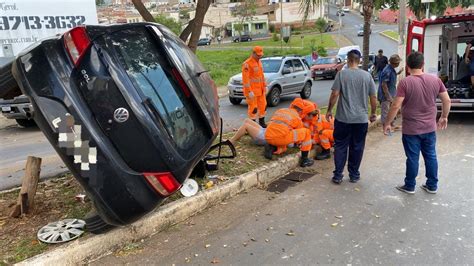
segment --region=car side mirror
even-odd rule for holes
[[[284,67],[282,71],[282,73],[283,75],[288,74],[292,73],[290,72],[292,71],[288,68]]]
[[[339,57],[337,60],[338,63],[342,63],[342,61]]]

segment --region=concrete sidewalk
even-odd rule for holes
[[[270,161],[269,163],[248,173],[235,177],[228,182],[208,190],[202,191],[193,197],[183,198],[169,204],[162,206],[155,211],[147,215],[138,221],[130,225],[115,229],[107,233],[100,235],[91,235],[74,241],[47,252],[21,262],[19,265],[55,265],[59,264],[64,265],[73,265],[82,263],[103,256],[109,252],[118,249],[126,243],[139,241],[155,234],[189,218],[206,209],[249,189],[259,186],[266,186],[292,170],[298,167],[300,153],[286,156],[277,160]],[[368,126],[370,128],[375,128],[379,121]]]

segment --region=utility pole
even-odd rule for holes
[[[402,64],[406,64],[406,38],[405,40],[406,32],[406,0],[399,0],[399,11],[400,13],[398,23],[399,40],[398,53],[402,60]],[[406,75],[404,70],[402,74],[401,72],[400,78],[402,78]]]
[[[280,22],[280,36],[281,48],[281,52],[283,55],[283,0],[280,0],[280,19],[281,17]]]

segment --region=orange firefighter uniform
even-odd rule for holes
[[[310,151],[312,146],[311,135],[311,131],[303,126],[302,118],[315,110],[313,105],[309,105],[302,101],[295,104],[290,105],[290,108],[283,108],[276,111],[272,117],[265,132],[265,138],[268,144],[278,147],[274,154],[280,154],[286,151],[288,145],[293,143],[299,145],[302,152]]]
[[[303,120],[303,125],[311,130],[312,140],[312,145],[320,145],[323,149],[328,150],[334,145],[333,130],[334,132],[334,119],[328,120],[326,119],[325,115],[319,113],[319,110],[314,102],[313,104],[318,111],[318,115],[314,116],[311,121]]]
[[[254,53],[258,56],[263,56],[263,49],[259,46],[255,46],[253,49],[253,54],[246,61],[242,65],[242,72],[243,92],[247,102],[248,106],[248,117],[253,120],[257,120],[257,116],[261,119],[265,117],[267,104],[266,99],[266,86],[262,64],[262,63],[253,56]]]

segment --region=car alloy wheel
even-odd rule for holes
[[[306,99],[308,99],[311,95],[311,87],[312,87],[310,82],[308,81],[307,81],[304,86],[301,92],[300,93],[301,98]]]
[[[280,101],[280,91],[278,87],[273,87],[268,96],[267,102],[268,104],[268,106],[273,107],[278,105]]]

